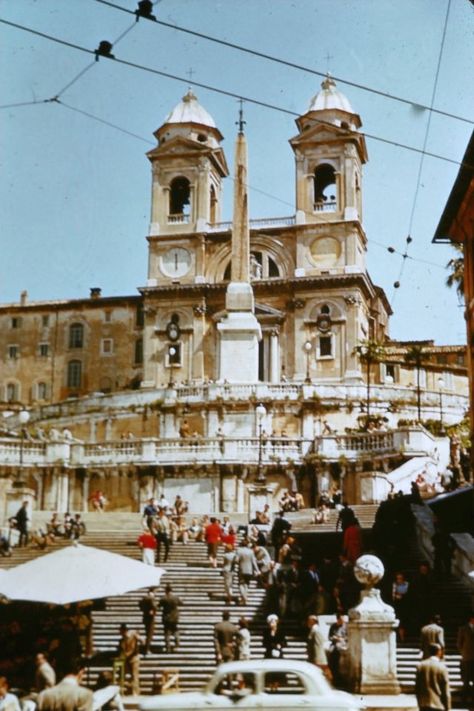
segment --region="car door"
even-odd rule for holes
[[[264,711],[294,711],[298,709],[307,709],[309,711],[315,708],[314,703],[314,696],[310,696],[303,678],[297,671],[269,671],[264,673],[263,686],[263,691],[258,698],[258,706]]]
[[[237,673],[233,672],[219,676],[213,688],[208,689],[208,692],[203,696],[202,709],[208,708],[217,711],[224,711],[254,708],[258,707],[256,689],[256,679],[254,673]]]

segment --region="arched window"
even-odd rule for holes
[[[68,363],[67,374],[67,386],[72,389],[76,389],[81,387],[82,379],[82,362],[77,360],[73,360]]]
[[[253,280],[259,279],[276,278],[280,277],[280,270],[275,260],[265,252],[257,251],[252,251],[250,259],[250,278]],[[231,261],[229,261],[224,272],[223,279],[225,282],[231,279]]]
[[[315,211],[335,211],[337,208],[337,191],[335,171],[331,165],[327,164],[321,164],[316,168],[314,176],[314,207]]]
[[[211,185],[210,190],[210,223],[212,224],[217,221],[217,197],[214,185]]]
[[[328,305],[327,304],[323,304],[320,309],[320,313],[322,314],[329,315],[330,313],[330,309]]]
[[[83,348],[84,342],[84,326],[80,323],[75,323],[70,326],[69,331],[69,348],[76,349]]]
[[[19,399],[19,389],[17,383],[9,382],[6,386],[6,402],[17,402]]]
[[[43,382],[39,382],[37,385],[37,399],[40,400],[45,400],[47,399],[48,391],[47,383]]]
[[[189,215],[190,211],[190,183],[188,179],[184,177],[177,177],[172,180],[170,187],[170,215]]]

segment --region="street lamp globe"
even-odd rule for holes
[[[261,424],[263,420],[267,413],[265,406],[261,403],[256,407],[256,413],[259,424]]]
[[[19,413],[18,417],[19,421],[22,425],[26,425],[30,419],[30,414],[27,410],[23,409]]]
[[[309,354],[312,350],[313,346],[310,340],[305,341],[305,342],[303,347],[307,354]]]
[[[438,378],[438,383],[439,389],[443,389],[445,385],[445,382],[443,378],[441,377]]]

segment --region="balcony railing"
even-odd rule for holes
[[[45,467],[60,464],[78,466],[106,465],[132,463],[141,464],[173,464],[180,465],[218,462],[225,463],[257,463],[261,452],[261,461],[267,465],[292,461],[297,465],[302,462],[307,454],[316,454],[329,460],[337,460],[341,455],[354,459],[363,453],[403,452],[411,456],[432,454],[437,443],[430,434],[421,428],[408,428],[382,433],[361,433],[320,436],[313,440],[300,437],[279,437],[268,435],[261,443],[258,437],[205,437],[149,438],[92,443],[84,443],[76,441],[51,441],[36,443],[0,438],[0,461],[3,466],[20,466],[20,461],[24,467]]]
[[[274,217],[254,219],[250,219],[249,223],[251,229],[256,229],[272,227],[289,226],[296,224],[296,220],[295,216],[288,216],[284,217]],[[210,223],[208,225],[208,232],[222,232],[231,230],[232,226],[232,221],[222,221],[224,222]]]
[[[168,224],[189,224],[190,222],[190,215],[188,214],[171,214],[173,215],[168,215]]]
[[[335,201],[327,201],[325,202],[315,202],[314,205],[314,211],[317,212],[333,212],[337,210],[337,202]]]

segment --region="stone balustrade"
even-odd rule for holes
[[[81,466],[135,463],[175,464],[220,462],[225,463],[256,463],[260,460],[265,465],[288,462],[301,463],[308,453],[335,460],[342,456],[352,460],[365,452],[369,454],[402,451],[409,454],[431,453],[434,439],[426,431],[407,428],[383,433],[357,433],[342,435],[329,435],[311,439],[270,436],[260,442],[259,437],[228,437],[148,438],[90,443],[69,440],[36,442],[7,439],[0,439],[0,465],[9,466],[45,466],[59,464]]]
[[[42,405],[32,409],[30,423],[56,418],[69,418],[106,409],[110,412],[130,409],[138,410],[152,406],[193,403],[207,404],[237,401],[268,402],[301,401],[316,408],[319,402],[333,406],[336,413],[338,409],[344,410],[350,404],[357,407],[358,403],[366,404],[366,388],[365,384],[309,384],[301,382],[260,383],[206,383],[178,384],[150,389],[117,392],[108,394],[94,393],[88,396],[48,405]],[[396,409],[399,417],[416,418],[416,399],[413,389],[398,385],[379,385],[371,386],[371,400],[374,416],[385,415],[388,406]],[[443,405],[447,423],[459,421],[468,406],[468,397],[446,392],[443,396]],[[422,408],[426,417],[436,417],[439,409],[439,392],[422,391]],[[12,415],[8,420],[10,428],[20,427],[16,416]]]

